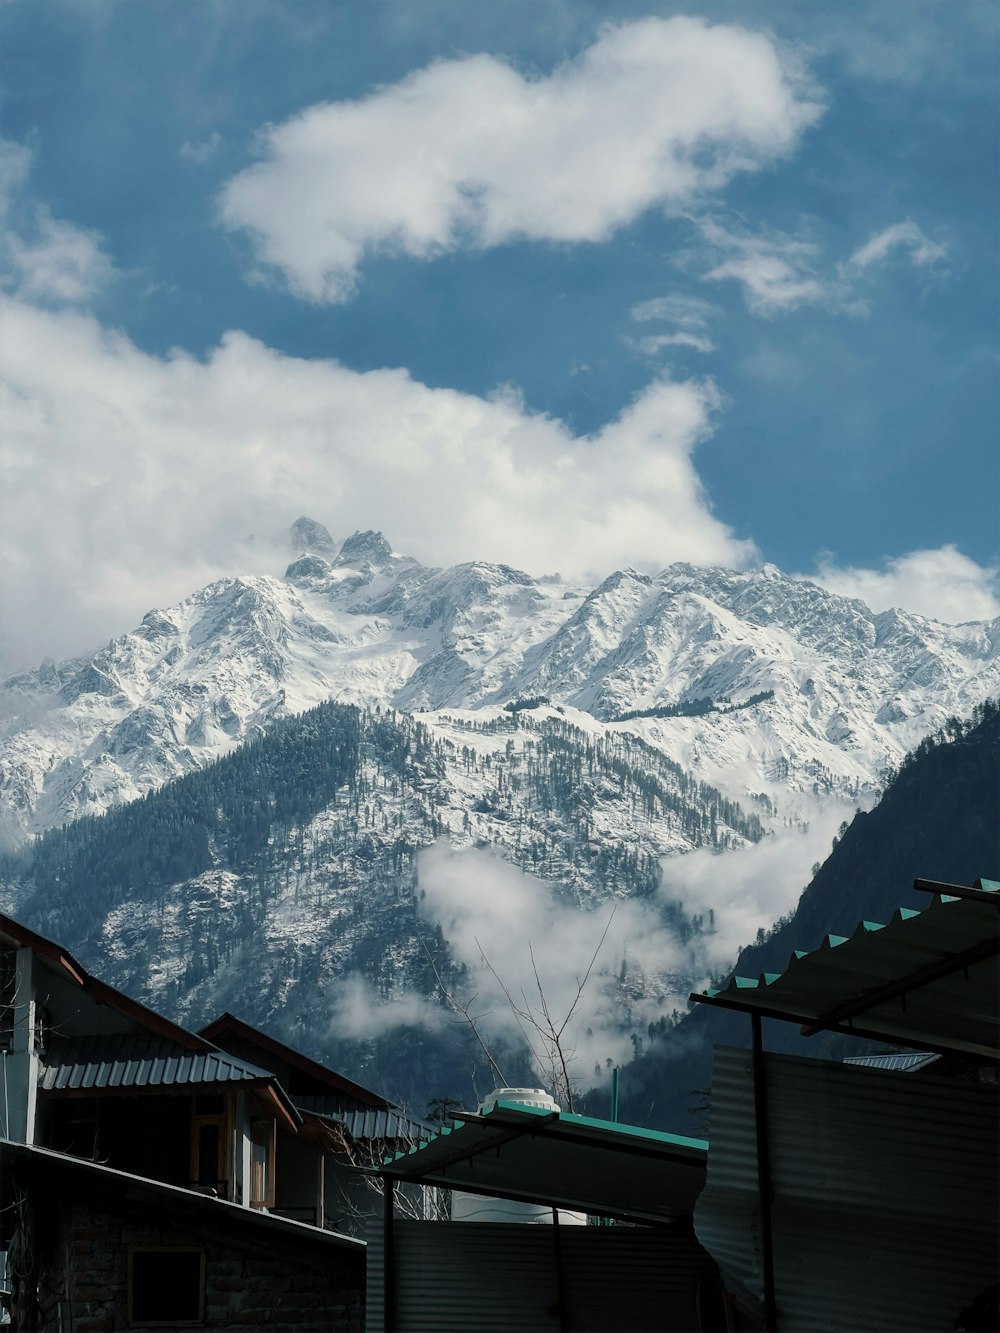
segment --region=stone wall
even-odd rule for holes
[[[262,1327],[282,1333],[359,1333],[363,1326],[364,1251],[361,1247],[345,1249],[316,1232],[264,1222],[235,1208],[194,1197],[189,1207],[164,1206],[145,1191],[122,1190],[120,1199],[103,1188],[87,1197],[64,1191],[65,1180],[45,1186],[37,1177],[21,1194],[30,1224],[34,1266],[31,1280],[22,1283],[22,1321],[14,1326],[54,1333],[69,1327],[76,1333],[114,1333],[138,1327],[219,1329],[234,1333],[254,1333]],[[128,1307],[129,1253],[132,1248],[183,1247],[204,1253],[204,1320],[175,1324],[153,1323],[155,1316],[130,1324]]]

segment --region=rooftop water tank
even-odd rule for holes
[[[478,1106],[477,1113],[481,1115],[489,1113],[500,1100],[518,1105],[535,1107],[550,1111],[559,1111],[560,1107],[551,1095],[543,1089],[535,1088],[499,1088],[490,1093]]]
[[[452,1217],[454,1221],[477,1222],[516,1222],[524,1224],[551,1224],[553,1220],[553,1209],[541,1204],[522,1201],[500,1199],[457,1191],[452,1191]],[[488,1115],[499,1101],[520,1106],[529,1106],[549,1112],[558,1112],[561,1108],[551,1095],[542,1088],[497,1088],[478,1105],[477,1114]],[[586,1214],[558,1209],[560,1223],[571,1225],[586,1225]]]

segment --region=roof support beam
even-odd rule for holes
[[[914,890],[979,902],[990,903],[1000,911],[1000,893],[975,886],[970,887],[926,880],[917,878],[913,885]],[[984,883],[980,880],[976,884],[980,886]]]
[[[850,1036],[868,1038],[881,1042],[888,1042],[915,1050],[945,1054],[961,1053],[992,1061],[1000,1060],[1000,1051],[995,1043],[988,1045],[981,1042],[939,1033],[935,1035],[924,1031],[915,1034],[888,1024],[880,1018],[877,1026],[870,1027],[844,1023],[829,1024],[826,1030],[837,1032]],[[755,1012],[768,1019],[803,1024],[816,1023],[815,1017],[770,1005],[755,1003],[721,994],[713,996],[693,992],[688,998],[692,1001],[744,1013]]]

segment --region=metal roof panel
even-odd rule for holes
[[[91,1035],[53,1041],[40,1069],[39,1088],[47,1092],[81,1090],[131,1089],[205,1084],[274,1081],[266,1071],[230,1056],[208,1051],[192,1052],[162,1037],[149,1033],[119,1033],[106,1035]]]
[[[690,1216],[694,1201],[703,1184],[708,1144],[700,1140],[502,1101],[484,1115],[467,1115],[429,1142],[415,1146],[384,1163],[379,1174],[437,1186],[641,1221],[664,1222]]]
[[[711,989],[691,999],[802,1023],[806,1028],[850,1031],[929,1049],[961,1051],[994,1059],[1000,1057],[1000,972],[998,968],[1000,914],[995,910],[1000,897],[980,893],[974,898],[937,895],[923,912],[900,908],[886,925],[862,921],[850,937],[827,936],[815,951],[793,953],[783,974],[764,973],[757,977],[733,976],[724,987]]]

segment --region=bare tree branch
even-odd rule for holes
[[[461,1018],[470,1029],[496,1079],[501,1086],[507,1082],[490,1048],[483,1037],[479,1027],[479,1019],[471,1014],[471,1008],[478,995],[478,991],[464,1005],[446,985],[435,960],[425,942],[421,938],[420,943],[426,955],[436,979],[440,993],[454,1013]]]

